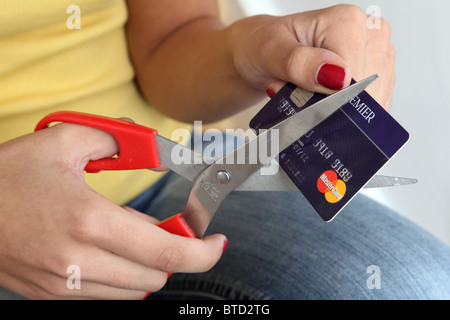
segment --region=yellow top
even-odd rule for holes
[[[75,7],[72,0],[15,0],[1,2],[0,19],[0,143],[31,132],[39,120],[49,113],[60,110],[72,110],[116,117],[128,117],[140,124],[154,128],[162,135],[170,138],[173,131],[178,128],[188,128],[189,126],[167,118],[146,103],[139,93],[134,83],[134,73],[128,54],[124,26],[127,19],[127,8],[124,0],[77,0]],[[87,181],[94,189],[118,204],[123,204],[130,200],[156,181],[162,174],[148,170],[105,172],[86,175]]]

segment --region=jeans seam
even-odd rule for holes
[[[185,296],[190,298],[188,299],[195,299],[194,296],[217,300],[266,300],[270,298],[267,295],[253,288],[251,288],[247,285],[240,285],[234,281],[232,282],[222,279],[214,278],[202,279],[198,279],[194,277],[184,276],[178,273],[179,279],[170,279],[162,290],[153,294],[156,299],[172,296]],[[152,300],[152,294],[148,297]]]

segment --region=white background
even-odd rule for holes
[[[378,5],[382,17],[390,23],[392,30],[392,41],[397,51],[396,70],[397,80],[390,112],[407,130],[411,136],[409,143],[381,170],[380,174],[419,178],[419,184],[413,186],[389,188],[365,191],[366,194],[393,208],[434,234],[450,245],[450,129],[449,123],[450,114],[450,1],[442,0],[381,0],[365,1],[347,1],[367,11],[370,5]],[[245,16],[263,13],[280,15],[326,7],[341,3],[341,1],[321,0],[222,0],[221,4],[224,10],[224,16],[229,22]]]

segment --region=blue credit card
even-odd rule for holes
[[[342,209],[409,139],[409,133],[365,91],[340,108],[338,111],[307,133],[279,154],[279,162],[281,167],[314,208],[325,221],[331,221]],[[266,104],[250,122],[250,127],[257,130],[267,128],[326,97],[326,95],[309,92],[288,83]]]

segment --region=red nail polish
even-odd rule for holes
[[[228,241],[226,239],[223,244],[223,248],[222,255],[224,253],[228,245]]]
[[[274,97],[276,93],[270,88],[267,88],[265,92],[266,94],[269,98],[273,98]]]
[[[334,90],[339,90],[343,88],[345,77],[345,69],[339,66],[330,64],[323,64],[320,68],[317,74],[317,83],[329,89]]]

